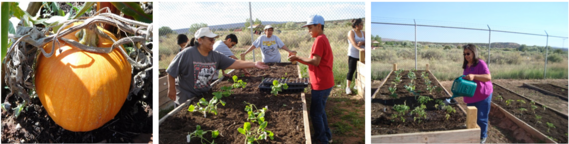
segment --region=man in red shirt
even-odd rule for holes
[[[311,87],[312,97],[310,107],[310,113],[312,120],[312,124],[315,131],[313,137],[315,143],[320,143],[327,144],[332,139],[330,130],[328,124],[325,108],[326,102],[332,88],[335,84],[334,77],[332,69],[333,65],[333,55],[330,44],[327,38],[323,33],[324,27],[324,18],[319,15],[311,15],[307,22],[308,23],[302,27],[307,27],[311,35],[315,40],[311,50],[310,56],[309,58],[305,58],[289,54],[290,61],[296,61],[308,65]]]

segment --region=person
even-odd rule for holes
[[[288,58],[292,61],[297,61],[308,66],[311,88],[312,97],[310,107],[310,115],[312,119],[312,123],[314,130],[314,140],[319,141],[315,143],[329,143],[332,138],[331,132],[329,128],[325,108],[326,103],[328,96],[329,96],[333,86],[335,85],[333,71],[332,72],[333,64],[333,53],[329,42],[327,38],[323,33],[324,29],[324,18],[319,15],[311,15],[306,24],[302,27],[307,27],[311,37],[315,38],[309,58],[302,57],[290,54]]]
[[[232,59],[217,52],[213,51],[214,40],[219,36],[213,33],[208,27],[204,27],[195,32],[195,37],[190,42],[190,46],[175,56],[166,71],[168,74],[168,97],[173,100],[175,100],[175,104],[179,105],[192,98],[202,94],[210,89],[211,80],[215,77],[214,72],[219,69],[234,69],[253,68],[266,69],[269,67],[262,62],[252,62],[236,60]],[[176,92],[174,82],[175,84],[175,78],[179,78],[179,87],[178,85],[179,92]]]
[[[187,36],[184,34],[179,34],[177,37],[177,43],[180,47],[180,52],[185,48],[189,40]]]
[[[236,60],[238,59],[232,52],[230,49],[235,46],[238,42],[237,36],[234,34],[228,34],[225,38],[225,40],[220,40],[216,42],[213,46],[214,48],[213,50],[218,52],[226,56]],[[230,77],[230,75],[225,73],[225,71],[226,70],[222,69],[222,74],[226,77]],[[250,75],[247,70],[244,69],[244,72],[246,76],[250,76]]]
[[[478,109],[477,116],[477,123],[481,129],[481,136],[480,134],[481,143],[485,143],[487,136],[488,121],[491,105],[492,96],[493,90],[493,85],[491,81],[491,74],[486,64],[483,60],[479,58],[477,54],[477,50],[476,46],[472,44],[467,45],[463,46],[463,52],[464,60],[462,68],[464,69],[463,74],[464,75],[463,79],[472,80],[477,83],[477,86],[473,97],[464,97],[464,102],[467,103],[467,106],[474,106]]]
[[[359,53],[360,51],[364,51],[365,40],[364,35],[365,37],[365,32],[362,31],[363,27],[363,23],[361,18],[357,19],[353,19],[352,22],[352,27],[353,29],[348,32],[348,44],[349,42],[348,51],[348,63],[349,69],[347,75],[347,83],[345,91],[346,91],[346,94],[352,94],[350,87],[351,84],[357,67],[357,61],[359,61]]]
[[[270,25],[268,25],[264,27],[264,29],[265,35],[262,35],[257,38],[250,47],[250,48],[241,54],[241,57],[245,57],[245,55],[251,51],[256,48],[261,48],[263,62],[268,63],[280,63],[281,61],[281,55],[278,49],[278,48],[282,48],[290,54],[291,53],[295,53],[295,51],[292,51],[287,48],[281,40],[280,38],[273,34],[274,28]]]

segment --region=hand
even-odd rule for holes
[[[223,76],[229,78],[232,76],[229,74],[225,74],[224,72]]]
[[[176,99],[176,91],[175,90],[173,91],[169,90],[168,92],[168,96],[171,100],[175,101]]]
[[[473,74],[469,74],[465,76],[464,79],[466,80],[470,80],[470,81],[474,80],[474,75]]]
[[[289,55],[289,58],[288,56],[289,61],[292,61],[290,62],[298,60],[300,58],[298,56],[294,55]]]
[[[366,49],[362,48],[358,50],[361,51],[365,52],[365,50]]]
[[[261,69],[266,69],[269,67],[266,65],[262,62],[255,62],[255,67]]]
[[[365,45],[365,41],[362,41],[358,42],[357,46],[360,47],[360,46],[364,46]]]
[[[295,51],[289,51],[289,55],[287,56],[296,55],[297,52]]]
[[[242,59],[246,59],[245,58],[246,53],[241,53],[240,55]]]
[[[251,77],[251,75],[247,70],[243,70],[244,73],[246,77]]]

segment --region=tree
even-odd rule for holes
[[[251,19],[247,18],[245,24],[243,25],[247,28],[249,28],[250,24],[250,20]],[[262,23],[257,17],[256,19],[253,23],[254,25],[257,24],[262,24]]]
[[[451,46],[447,45],[445,47],[444,45],[444,50],[450,50],[451,48]]]
[[[528,48],[527,47],[525,44],[522,44],[518,49],[518,51],[522,51],[523,52],[527,51]]]
[[[164,27],[160,27],[159,30],[159,36],[163,36],[171,33],[175,33],[174,32],[171,28],[167,26],[162,26]]]
[[[208,25],[204,23],[195,23],[191,25],[189,29],[189,34],[192,35],[198,30],[203,27],[207,27]]]

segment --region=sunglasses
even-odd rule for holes
[[[462,55],[464,56],[470,56],[470,53],[466,53],[464,54]]]
[[[235,44],[231,44],[232,47],[236,45]]]

